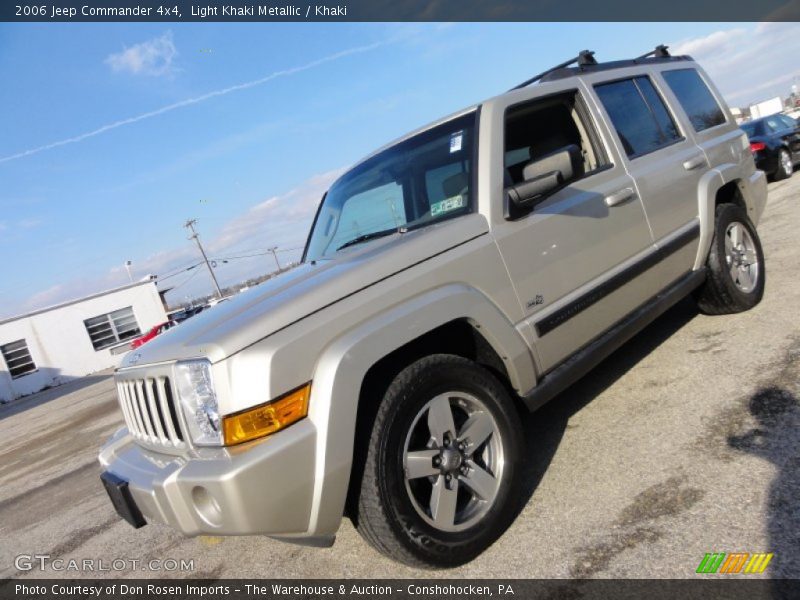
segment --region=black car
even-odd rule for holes
[[[800,127],[795,119],[781,114],[776,114],[740,124],[741,129],[748,135],[757,168],[764,171],[776,180],[783,179],[791,176],[795,164],[800,163]]]

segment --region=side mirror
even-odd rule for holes
[[[574,144],[562,148],[526,165],[523,170],[524,181],[506,188],[509,200],[513,205],[521,209],[529,209],[545,199],[549,195],[561,188],[565,183],[582,174],[582,166],[580,149]]]

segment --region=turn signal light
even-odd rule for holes
[[[263,437],[285,428],[306,416],[307,416],[311,385],[310,383],[267,403],[223,418],[224,445],[235,445]]]
[[[756,153],[757,152],[765,149],[766,148],[766,144],[762,142],[754,142],[750,143],[750,149],[752,153]]]

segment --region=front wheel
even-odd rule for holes
[[[743,209],[733,204],[721,204],[716,209],[715,231],[707,263],[708,277],[703,286],[698,290],[697,297],[698,306],[705,314],[725,314],[741,312],[750,309],[759,303],[763,296],[765,284],[766,272],[763,252],[757,231]]]
[[[471,560],[493,543],[512,521],[518,509],[519,466],[523,445],[518,413],[508,393],[491,373],[471,361],[453,355],[433,355],[415,362],[400,373],[391,384],[381,403],[370,438],[355,518],[356,527],[363,537],[382,553],[409,565],[425,567],[453,567]]]

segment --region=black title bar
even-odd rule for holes
[[[426,21],[487,22],[493,21],[632,22],[678,21],[685,22],[712,21],[800,21],[800,3],[796,0],[677,0],[664,1],[642,0],[498,0],[320,0],[296,2],[289,0],[212,0],[203,2],[180,0],[57,0],[48,2],[5,0],[0,3],[0,22],[199,22],[204,21],[227,22],[298,22],[307,21],[330,22],[385,21],[399,22]]]
[[[755,579],[745,576],[730,578],[702,575],[691,579],[673,580],[642,579],[626,580],[549,580],[495,579],[473,580],[439,578],[435,579],[339,580],[262,580],[226,579],[220,580],[138,579],[46,579],[0,580],[0,597],[4,600],[223,600],[300,600],[312,599],[349,600],[371,598],[394,600],[430,600],[444,598],[460,600],[551,598],[609,599],[687,600],[700,599],[749,600],[795,598],[800,590],[800,580],[781,580]]]

